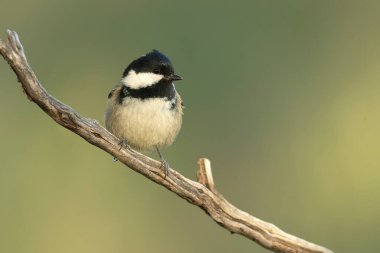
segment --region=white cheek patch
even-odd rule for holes
[[[121,82],[123,84],[130,88],[135,89],[144,88],[150,86],[159,82],[163,77],[163,75],[153,73],[143,72],[137,73],[133,70],[130,70],[127,75],[127,76],[122,79]]]

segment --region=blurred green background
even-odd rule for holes
[[[0,37],[4,39],[6,28],[14,29],[19,33],[30,63],[45,88],[60,100],[75,108],[82,115],[96,119],[102,123],[107,94],[120,79],[122,71],[130,61],[154,48],[166,53],[174,64],[177,73],[185,78],[176,85],[186,104],[183,128],[174,145],[163,152],[172,167],[191,178],[195,178],[196,162],[199,157],[207,157],[211,160],[217,189],[236,206],[260,218],[271,222],[288,232],[330,248],[336,252],[379,252],[380,218],[380,18],[378,1],[312,1],[308,0],[286,1],[263,0],[259,1],[94,1],[0,0]],[[120,164],[112,162],[111,157],[55,123],[36,106],[27,100],[8,65],[0,59],[0,141],[0,252],[56,253],[139,252],[269,252],[251,241],[222,229],[199,209]]]

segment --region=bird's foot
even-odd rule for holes
[[[166,178],[169,174],[169,164],[163,159],[161,159],[161,164],[160,169],[162,168],[164,172],[164,179],[166,179]]]
[[[169,174],[169,165],[163,157],[158,147],[156,145],[156,150],[160,158],[161,162],[160,170],[162,168],[163,168],[164,174],[164,179],[166,179],[166,178]]]
[[[126,148],[130,151],[132,151],[131,147],[129,145],[127,140],[125,139],[122,140],[118,143],[120,147],[119,146],[119,151],[124,148]],[[116,162],[119,160],[115,157],[113,157],[113,161]]]
[[[119,144],[120,145],[119,152],[122,148],[126,148],[131,151],[132,151],[131,147],[129,145],[127,140],[125,139],[124,139],[120,141]]]

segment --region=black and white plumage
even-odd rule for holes
[[[134,149],[142,151],[153,150],[157,151],[161,159],[166,177],[168,174],[168,165],[162,156],[159,149],[172,144],[178,133],[181,127],[182,121],[182,100],[175,88],[173,81],[182,80],[182,78],[174,73],[173,67],[169,59],[157,50],[153,50],[147,54],[131,62],[124,72],[120,83],[109,93],[109,97],[105,118],[106,128],[125,143]]]

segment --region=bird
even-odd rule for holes
[[[175,74],[173,66],[169,58],[157,50],[153,50],[148,53],[132,61],[124,70],[120,82],[111,91],[108,96],[108,100],[105,115],[105,124],[107,130],[120,139],[120,148],[126,147],[139,151],[156,151],[160,158],[161,164],[160,168],[163,168],[164,178],[168,177],[169,171],[169,165],[164,158],[160,150],[172,144],[179,132],[182,124],[183,106],[182,98],[176,90],[174,81],[179,81],[183,79],[180,75]]]

